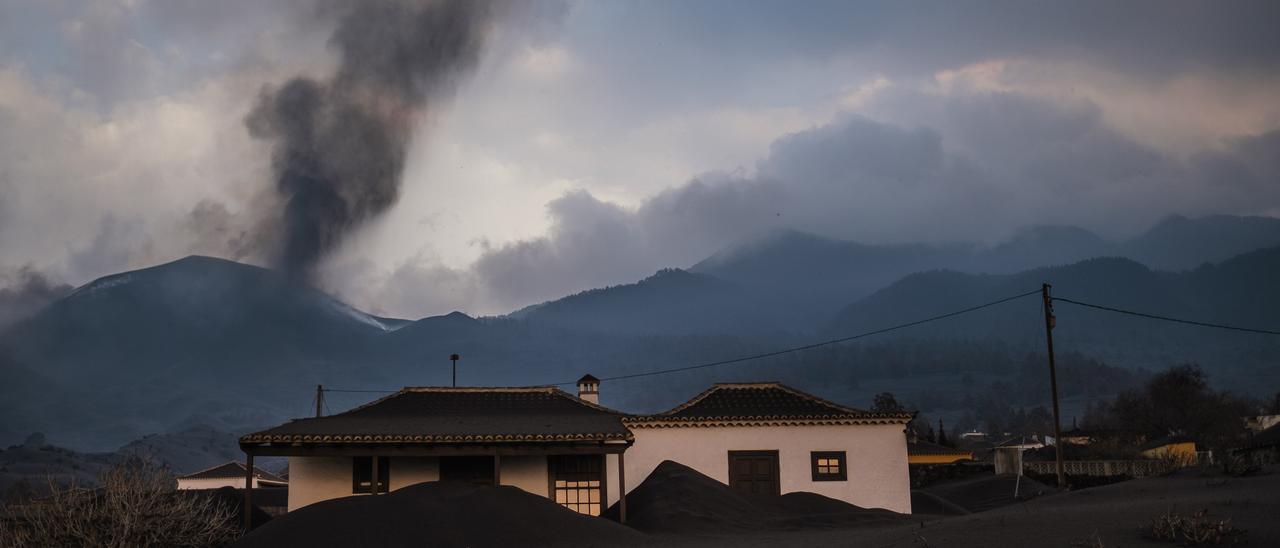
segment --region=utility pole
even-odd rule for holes
[[[452,386],[455,387],[457,386],[456,381],[456,368],[457,362],[460,358],[460,355],[455,353],[450,355],[450,359],[453,365],[453,375]]]
[[[1047,343],[1047,349],[1052,397],[1054,422],[1056,469],[1058,488],[1066,488],[1063,465],[1063,445],[1061,436],[1059,402],[1056,375],[1056,368],[1053,344],[1053,337],[1052,332],[1056,324],[1056,320],[1052,308],[1052,299],[1050,293],[1051,285],[1045,282],[1042,287],[1043,308],[1044,312]]]
[[[322,385],[318,384],[316,388],[316,395],[315,400],[316,404],[315,415],[318,418],[322,416],[323,403],[324,393]]]

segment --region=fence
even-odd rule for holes
[[[1067,460],[1063,462],[1065,474],[1072,475],[1095,476],[1108,476],[1127,475],[1133,477],[1140,477],[1164,474],[1170,471],[1173,464],[1163,460],[1091,460],[1087,461]],[[1026,471],[1039,474],[1056,474],[1055,461],[1024,461],[1023,466]]]

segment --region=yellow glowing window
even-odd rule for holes
[[[811,455],[812,481],[847,481],[847,464],[845,451],[813,451]]]
[[[548,461],[551,480],[552,497],[556,503],[576,512],[596,516],[600,515],[604,509],[604,455],[565,455],[549,457]]]

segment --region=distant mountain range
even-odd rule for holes
[[[493,318],[473,318],[459,312],[411,321],[372,316],[275,272],[220,259],[195,256],[159,266],[99,278],[0,333],[0,443],[12,443],[41,430],[57,445],[103,451],[150,433],[180,431],[198,425],[233,433],[313,413],[315,385],[358,390],[449,383],[449,353],[460,353],[459,378],[462,384],[542,384],[571,381],[584,373],[607,376],[762,352],[917,319],[1054,283],[1058,295],[1156,313],[1280,329],[1276,277],[1280,259],[1280,246],[1280,219],[1213,217],[1199,219],[1170,218],[1133,240],[1111,243],[1079,229],[1058,226],[1032,229],[1001,245],[862,245],[788,231],[721,251],[686,270],[667,269],[636,283],[591,290]],[[1064,347],[1108,357],[1121,365],[1149,365],[1197,358],[1212,366],[1230,361],[1234,371],[1272,371],[1280,350],[1268,339],[1232,339],[1062,306],[1058,333]],[[901,336],[1004,341],[1017,351],[1034,351],[1043,335],[1038,300],[1032,298],[905,333]],[[604,392],[605,403],[636,411],[653,410],[687,397],[703,377],[671,376],[641,384],[620,383]],[[377,395],[333,393],[326,397],[333,408],[345,408]]]
[[[1044,266],[1063,265],[1098,257],[1125,257],[1159,270],[1180,271],[1223,260],[1259,248],[1280,245],[1280,219],[1265,217],[1212,216],[1193,219],[1173,215],[1135,238],[1114,243],[1081,228],[1065,226],[1038,226],[1025,229],[1006,242],[990,247],[968,244],[942,244],[869,245],[824,238],[799,232],[786,231],[727,248],[692,266],[691,270],[742,285],[745,289],[767,295],[785,312],[807,318],[829,317],[846,304],[867,296],[910,273],[942,269],[973,273],[1007,274]]]
[[[957,310],[1037,289],[1043,282],[1054,282],[1053,295],[1085,302],[1170,317],[1194,319],[1206,322],[1280,330],[1280,314],[1273,306],[1280,301],[1280,285],[1270,281],[1280,270],[1280,246],[1245,253],[1225,261],[1182,272],[1155,271],[1127,258],[1095,258],[1064,266],[1039,268],[1007,275],[979,275],[941,270],[912,274],[862,300],[845,307],[826,329],[827,334],[854,333],[906,322],[951,310]],[[1134,354],[1136,348],[1147,348],[1175,359],[1189,360],[1203,356],[1206,351],[1222,351],[1211,342],[1218,341],[1230,346],[1261,344],[1280,350],[1280,342],[1258,335],[1214,331],[1095,310],[1060,301],[1054,307],[1058,319],[1054,337],[1078,349],[1082,346],[1097,354],[1113,348]],[[1038,343],[1043,337],[1041,299],[1035,296],[930,325],[927,336],[947,338],[1025,340]]]

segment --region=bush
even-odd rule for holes
[[[143,462],[131,461],[106,470],[99,478],[99,487],[87,488],[75,484],[59,485],[51,480],[49,497],[8,506],[0,523],[0,547],[53,546],[147,547],[171,546],[198,547],[224,545],[234,540],[239,532],[232,519],[230,509],[212,497],[192,497],[178,495],[167,472]]]
[[[1149,538],[1173,542],[1182,542],[1188,545],[1235,543],[1242,541],[1245,532],[1232,526],[1230,519],[1218,520],[1208,518],[1206,510],[1200,510],[1189,516],[1169,512],[1155,517],[1146,529],[1146,533]]]

